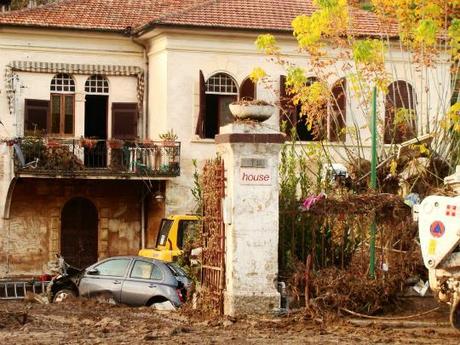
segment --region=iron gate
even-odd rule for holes
[[[203,169],[202,179],[203,191],[203,214],[202,243],[203,247],[201,277],[202,295],[203,301],[207,306],[221,314],[223,313],[223,292],[225,288],[225,234],[222,210],[222,200],[225,195],[225,179],[224,162],[219,158],[207,161]]]

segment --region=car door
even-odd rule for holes
[[[121,291],[124,279],[132,260],[131,258],[112,258],[114,259],[109,259],[88,268],[85,272],[79,284],[79,289],[80,295],[90,297],[100,296],[101,295],[114,298],[115,301],[120,302],[121,300]]]
[[[151,298],[155,296],[163,296],[169,299],[168,296],[168,288],[163,284],[164,277],[164,273],[160,267],[154,263],[140,259],[136,259],[133,264],[128,276],[125,280],[122,289],[122,298],[121,296],[122,303],[135,306],[139,306],[146,305]]]

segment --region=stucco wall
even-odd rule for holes
[[[16,115],[9,114],[8,105],[5,89],[5,67],[13,61],[48,62],[56,62],[74,64],[114,65],[137,66],[144,70],[145,66],[143,49],[129,39],[118,34],[74,31],[29,29],[17,28],[1,28],[0,33],[0,68],[1,72],[0,83],[0,119],[3,125],[0,126],[0,139],[17,137],[23,135],[24,111],[24,99],[31,99],[50,100],[50,84],[53,74],[40,73],[18,72],[18,85],[16,95]],[[107,126],[108,134],[110,138],[112,125],[111,112],[111,102],[137,102],[136,77],[106,76],[109,82],[108,117]],[[85,98],[84,85],[89,75],[73,75],[76,86],[75,109],[75,128],[74,137],[78,138],[84,135],[84,124]],[[3,212],[6,197],[13,173],[11,169],[12,151],[7,149],[5,145],[0,145],[0,169],[3,163],[2,174],[0,178],[0,208]]]
[[[201,31],[181,31],[172,29],[168,31],[158,31],[150,34],[150,82],[151,86],[149,136],[155,139],[159,133],[173,128],[178,135],[182,144],[181,159],[181,177],[167,183],[167,206],[166,213],[179,212],[187,212],[193,209],[194,202],[191,196],[190,190],[192,183],[191,177],[193,172],[192,159],[196,159],[201,167],[204,160],[215,156],[215,144],[213,139],[201,139],[194,135],[199,106],[199,70],[203,71],[205,79],[218,72],[225,72],[232,76],[239,86],[255,67],[261,67],[269,74],[269,84],[257,85],[257,94],[259,98],[269,101],[277,101],[278,97],[280,75],[285,75],[286,71],[257,51],[254,42],[258,33],[232,33]],[[416,109],[418,116],[419,136],[432,130],[438,116],[447,105],[439,97],[440,90],[445,90],[449,80],[448,64],[439,64],[434,68],[419,72],[415,66],[410,64],[408,56],[396,46],[390,48],[387,55],[387,70],[391,81],[404,80],[412,84],[417,94]],[[349,84],[347,91],[347,127],[355,126],[360,132],[362,151],[361,155],[369,158],[370,144],[370,104],[368,109],[363,109]],[[287,59],[295,65],[306,67],[306,58],[297,52],[297,46],[292,38],[281,35],[278,40]],[[347,77],[349,72],[343,71],[343,67],[354,63],[338,58],[335,64],[330,67],[331,77],[328,81],[331,86],[341,77]],[[341,143],[326,144],[332,155],[339,161],[346,157],[346,151]],[[384,95],[379,95],[378,102],[379,130],[382,131],[384,111]],[[263,125],[274,129],[278,128],[279,118],[277,113]],[[348,134],[346,144],[352,146],[359,143]],[[425,92],[426,85],[430,87],[430,92]],[[337,55],[337,51],[331,50],[330,54]],[[300,151],[302,145],[309,145],[305,143],[297,146]]]
[[[66,202],[75,197],[85,197],[94,204],[98,212],[98,253],[99,259],[110,256],[121,255],[136,255],[140,247],[141,221],[140,198],[142,183],[138,181],[61,180],[35,179],[19,180],[15,187],[11,207],[10,219],[5,221],[5,226],[0,229],[0,277],[11,275],[35,275],[50,271],[47,267],[48,261],[53,260],[56,253],[60,253],[61,229],[61,213]]]

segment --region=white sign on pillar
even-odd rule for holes
[[[241,158],[239,181],[241,185],[272,185],[272,181],[273,179],[271,170],[267,166],[267,160],[258,158],[246,158]]]
[[[240,183],[243,185],[272,185],[272,175],[270,169],[250,168],[240,168]]]

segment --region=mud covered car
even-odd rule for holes
[[[179,266],[149,258],[134,256],[120,256],[105,259],[94,264],[83,270],[79,270],[64,264],[63,273],[54,279],[48,288],[50,300],[54,302],[59,302],[70,296],[78,296],[102,298],[107,301],[134,306],[148,306],[169,301],[175,308],[186,302],[187,290],[191,285],[191,280]]]

